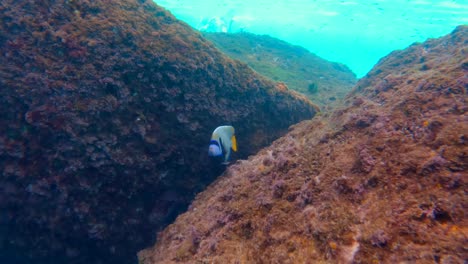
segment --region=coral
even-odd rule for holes
[[[382,230],[377,230],[372,236],[370,239],[372,245],[375,246],[380,247],[386,247],[389,241],[389,236]]]
[[[278,180],[273,184],[272,189],[273,194],[272,194],[274,198],[281,198],[286,190],[286,186],[284,180]]]

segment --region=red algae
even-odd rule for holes
[[[176,221],[159,234],[155,246],[139,252],[140,263],[156,263],[464,263],[468,258],[467,244],[468,226],[466,215],[466,197],[468,137],[466,62],[468,26],[460,26],[452,33],[439,39],[432,39],[400,51],[396,51],[381,60],[367,76],[360,80],[354,90],[347,98],[347,106],[293,126],[289,133],[247,160],[241,160],[229,167],[227,171],[195,199],[187,212],[179,216]],[[198,236],[195,244],[190,236],[189,229],[196,229]]]

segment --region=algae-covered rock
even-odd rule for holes
[[[230,166],[223,176],[196,197],[189,210],[159,234],[156,245],[140,252],[138,257],[142,263],[463,263],[468,259],[467,249],[468,221],[466,216],[468,168],[468,117],[467,77],[468,27],[462,26],[443,38],[430,40],[393,53],[382,59],[366,77],[360,80],[354,91],[347,99],[347,107],[294,126],[290,132],[254,156]]]
[[[234,58],[246,63],[256,71],[278,82],[283,82],[291,89],[299,92],[305,95],[320,106],[322,110],[327,111],[342,105],[342,100],[350,91],[356,82],[356,76],[349,68],[342,64],[325,60],[301,47],[293,45],[278,39],[265,35],[258,35],[246,32],[238,33],[207,33],[202,34],[224,52]]]
[[[207,146],[212,130],[219,125],[230,124],[236,128],[240,151],[235,158],[245,158],[287,131],[288,126],[304,119],[313,117],[317,110],[308,100],[292,92],[277,89],[275,84],[254,73],[248,66],[225,57],[198,33],[150,1],[132,0],[110,1],[21,1],[5,0],[0,5],[0,226],[0,263],[131,263],[135,258],[136,251],[154,240],[154,234],[175,217],[200,190],[224,170],[219,164],[210,162],[207,156]]]

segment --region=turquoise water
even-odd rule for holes
[[[264,0],[237,1],[229,0],[162,0],[155,2],[169,10],[178,18],[186,22],[196,29],[210,31],[238,32],[242,30],[258,34],[267,34],[306,48],[312,52],[328,60],[344,63],[360,77],[366,74],[378,60],[393,50],[405,48],[415,42],[421,42],[429,38],[439,37],[449,33],[459,24],[468,24],[468,1],[390,0],[361,1],[345,0],[340,1],[324,0],[292,0],[286,1]]]

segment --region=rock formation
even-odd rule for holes
[[[246,63],[256,71],[278,82],[284,82],[291,89],[299,92],[305,95],[320,106],[322,110],[327,111],[341,105],[344,98],[351,90],[356,83],[356,76],[348,67],[342,64],[328,61],[319,57],[303,48],[266,35],[259,35],[243,32],[234,34],[222,33],[203,33],[204,36],[211,41],[225,53],[234,58]]]
[[[155,233],[175,218],[194,196],[223,171],[223,167],[207,158],[207,146],[213,129],[219,125],[230,124],[236,128],[240,151],[235,158],[245,158],[285,133],[290,125],[314,116],[317,109],[310,101],[293,92],[278,89],[276,84],[256,74],[246,65],[227,58],[200,35],[149,0],[93,1],[30,1],[5,0],[0,3],[0,231],[0,263],[133,263],[138,250],[154,241]]]
[[[202,193],[197,196],[187,212],[179,216],[176,221],[159,234],[157,245],[139,253],[139,260],[144,264],[155,263],[464,263],[468,258],[467,244],[468,222],[466,217],[468,168],[468,97],[468,26],[460,26],[452,33],[440,39],[432,39],[400,51],[396,51],[381,60],[367,76],[359,81],[355,89],[347,99],[347,106],[334,112],[294,126],[289,133],[247,160],[238,161]]]

